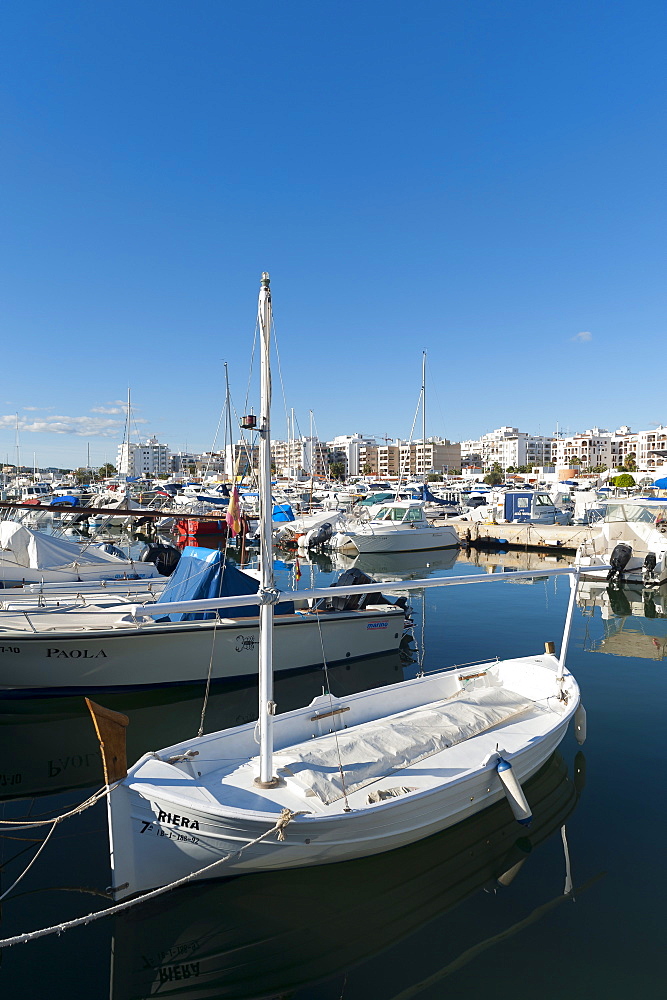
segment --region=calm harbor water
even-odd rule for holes
[[[504,802],[427,841],[375,858],[317,869],[249,876],[194,885],[86,927],[2,951],[0,981],[7,997],[38,995],[136,1000],[146,997],[221,998],[432,1000],[443,996],[513,998],[526,991],[544,998],[658,996],[664,991],[662,901],[667,885],[663,840],[667,809],[662,793],[662,727],[667,704],[667,593],[582,585],[568,663],[579,681],[588,715],[588,738],[582,751],[569,733],[557,754],[525,788],[536,817],[528,832],[517,826]],[[395,682],[426,668],[534,652],[548,640],[560,641],[569,589],[567,579],[542,579],[530,584],[511,582],[511,570],[559,564],[534,553],[460,554],[441,552],[356,560],[359,567],[381,579],[488,572],[507,573],[507,584],[413,592],[414,641],[400,653],[329,669],[334,694]],[[93,729],[79,699],[50,699],[5,703],[0,709],[0,818],[50,817],[83,800],[102,780]],[[1,905],[0,937],[56,923],[110,905],[104,892],[109,880],[105,806],[101,804],[60,826],[31,870]],[[197,731],[203,691],[199,687],[105,696],[98,700],[129,715],[128,750],[131,759]],[[254,718],[257,691],[253,685],[233,684],[214,690],[205,724],[210,731]],[[24,870],[47,829],[6,834],[1,840],[2,892]],[[302,703],[322,691],[322,670],[277,680],[276,697],[281,711]],[[312,563],[302,560],[299,587],[326,583],[353,561],[321,557]],[[277,564],[280,586],[294,581],[294,563],[284,554]]]

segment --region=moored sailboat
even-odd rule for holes
[[[275,590],[271,552],[271,499],[264,500],[260,518],[262,568],[260,592],[250,598],[260,605],[259,722],[201,736],[144,756],[110,788],[108,797],[113,891],[118,899],[180,879],[319,865],[377,854],[426,838],[482,810],[507,795],[518,819],[528,822],[531,813],[519,786],[543,765],[561,741],[580,703],[579,687],[564,665],[576,591],[577,571],[553,570],[540,576],[570,573],[572,586],[565,631],[558,658],[550,645],[545,653],[460,667],[340,698],[326,692],[299,710],[278,714],[273,693],[272,650],[274,606],[294,596]],[[268,273],[262,276],[258,315],[262,345],[262,391],[260,425],[260,467],[263,497],[270,498],[269,414],[270,404],[269,356],[271,307]],[[385,589],[409,589],[476,582],[494,582],[491,576],[398,582]],[[340,587],[339,593],[358,594],[369,586]],[[311,591],[300,596],[319,597],[323,591]],[[225,607],[225,600],[200,604]]]

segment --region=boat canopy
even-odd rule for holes
[[[655,524],[657,520],[667,519],[667,503],[663,500],[644,500],[640,501],[634,500],[627,500],[616,503],[608,502],[606,507],[605,522],[616,522],[620,521],[635,522],[642,522],[650,524]]]
[[[88,565],[92,563],[106,564],[118,561],[116,556],[104,552],[98,549],[82,548],[78,543],[38,531],[33,531],[17,522],[3,521],[0,524],[0,554],[4,563],[14,562],[18,566],[35,569],[47,569],[63,567],[71,564]]]
[[[223,552],[202,547],[186,546],[174,572],[156,603],[175,602],[256,594],[259,588],[259,581],[239,570],[230,561],[225,561]],[[216,610],[191,613],[186,612],[154,617],[156,621],[183,621],[210,620],[216,618]],[[225,618],[257,617],[259,612],[257,603],[224,609]],[[292,602],[285,602],[277,605],[274,610],[275,615],[295,613]]]
[[[65,504],[73,506],[79,505],[79,497],[69,494],[71,495],[59,495],[53,498],[49,501],[49,505],[61,505]]]

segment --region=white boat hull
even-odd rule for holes
[[[338,543],[337,548],[355,548],[359,553],[404,552],[424,551],[426,550],[459,546],[459,536],[451,525],[439,527],[431,526],[427,528],[410,529],[409,527],[392,529],[371,529],[340,533],[345,540]]]
[[[345,811],[343,800],[331,802],[324,811],[318,799],[304,795],[299,803],[291,788],[257,789],[236,785],[224,803],[217,798],[220,781],[207,782],[205,761],[216,752],[212,745],[219,733],[210,737],[211,746],[198,742],[204,776],[201,782],[196,759],[177,765],[166,762],[170,754],[186,752],[188,743],[142,759],[112,792],[109,799],[113,878],[117,899],[182,878],[237,852],[271,828],[285,806],[298,814],[285,829],[283,842],[272,837],[246,849],[201,877],[327,864],[386,852],[445,830],[502,798],[505,794],[496,770],[498,744],[520,783],[536,772],[560,744],[579,701],[578,689],[571,675],[566,674],[567,704],[533,718],[529,715],[489,729],[399,770],[391,770],[353,790],[348,797],[350,811]],[[335,703],[338,711],[349,712],[354,725],[356,702],[373,699],[387,712],[404,697],[413,706],[421,684],[427,688],[436,678],[431,677],[405,682],[380,691],[361,693]],[[405,786],[400,795],[368,806],[367,792],[386,785]],[[299,729],[296,718],[323,719],[313,706],[285,716],[286,729]],[[546,662],[551,661],[554,693],[557,661],[552,656],[530,658],[537,676]],[[317,699],[318,709],[328,704],[327,698]],[[527,665],[527,660],[508,663]]]
[[[67,631],[67,612],[59,628],[40,633],[48,620],[49,626],[57,616],[50,612],[30,611],[29,617],[37,632],[17,631],[7,627],[12,613],[7,611],[0,634],[0,690],[22,692],[90,693],[100,689],[160,686],[205,680],[212,660],[212,679],[257,676],[258,666],[259,628],[257,619],[187,622],[135,626],[129,621],[116,621],[116,628],[82,627],[77,632]],[[404,630],[404,614],[392,608],[388,610],[320,613],[319,618],[295,614],[277,617],[274,629],[274,670],[297,670],[327,662],[348,661],[397,649]],[[77,612],[81,621],[95,622],[96,613]],[[18,615],[26,629],[25,615]]]

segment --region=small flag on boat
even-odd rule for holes
[[[230,534],[234,537],[239,533],[241,527],[239,509],[239,497],[238,488],[234,486],[231,496],[226,517],[226,521]]]
[[[301,572],[300,565],[298,557],[296,557],[295,562],[295,579],[296,581],[300,580],[302,574]]]

